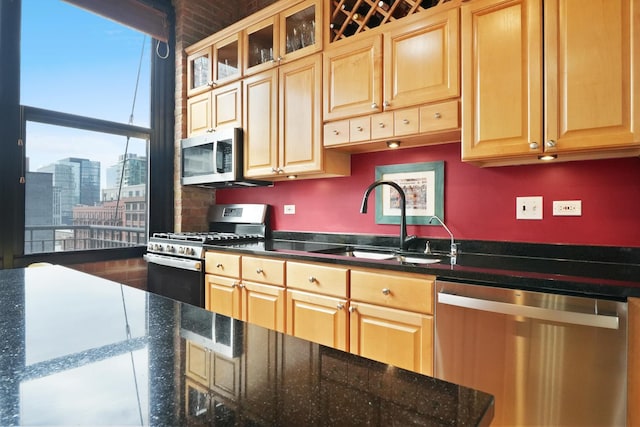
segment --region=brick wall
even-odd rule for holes
[[[257,11],[262,8],[275,2],[274,0],[173,0],[176,16],[176,41],[175,50],[176,54],[175,131],[175,166],[174,181],[175,203],[175,231],[206,231],[208,227],[206,216],[208,207],[215,203],[215,190],[190,187],[184,187],[180,185],[180,158],[179,142],[186,134],[186,73],[187,67],[184,49],[194,43]]]

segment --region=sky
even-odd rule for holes
[[[150,59],[152,52],[150,39],[143,34],[59,0],[23,0],[21,50],[21,104],[128,124],[132,108],[141,53],[144,45],[141,75],[137,93],[133,124],[145,127],[149,127]],[[27,130],[26,151],[31,172],[66,157],[80,157],[101,162],[102,188],[106,183],[106,168],[117,163],[118,156],[124,153],[126,137],[104,136],[95,132],[73,131],[41,124],[29,124]],[[131,142],[129,151],[145,156],[146,146],[143,140]]]

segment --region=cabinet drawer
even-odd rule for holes
[[[459,123],[458,104],[457,100],[420,107],[420,132],[422,133],[452,129],[456,129],[460,127]]]
[[[287,262],[287,287],[299,289],[334,296],[346,298],[348,295],[348,285],[349,281],[348,276],[349,270],[345,268],[336,267],[318,264],[291,262]]]
[[[284,286],[285,268],[285,261],[273,259],[243,256],[242,259],[242,279],[245,280],[280,286]]]
[[[369,116],[350,120],[349,141],[352,142],[357,142],[366,141],[371,139],[370,118]]]
[[[373,140],[393,137],[394,133],[394,112],[386,112],[384,113],[376,114],[371,116],[371,136]]]
[[[357,301],[429,314],[433,314],[433,290],[435,277],[431,276],[404,274],[389,274],[376,271],[351,270],[351,300]]]
[[[342,120],[344,121],[339,121],[328,123],[324,125],[324,146],[338,145],[350,142],[349,141],[349,120]]]
[[[419,132],[419,108],[411,108],[394,112],[394,136],[401,136],[415,134]]]
[[[229,277],[240,278],[240,255],[210,251],[205,252],[205,269],[206,273],[219,275]]]

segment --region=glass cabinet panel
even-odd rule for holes
[[[188,91],[190,95],[198,93],[207,90],[212,79],[212,66],[211,49],[207,48],[188,56],[187,62],[188,60]]]
[[[316,14],[315,5],[312,5],[285,17],[286,47],[285,53],[286,55],[309,46],[315,45],[316,41]]]
[[[240,44],[237,34],[213,45],[214,46],[215,64],[215,80],[216,84],[230,80],[235,79],[240,77]]]
[[[274,60],[275,32],[274,28],[275,24],[273,19],[269,19],[247,30],[248,61],[247,64],[248,68],[254,67],[264,63],[270,62]]]

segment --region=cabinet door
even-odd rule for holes
[[[433,375],[433,320],[432,316],[356,302],[352,302],[350,309],[350,352],[368,358],[427,375]]]
[[[462,66],[462,161],[515,157],[524,154],[542,153],[542,90],[541,86],[542,46],[541,0],[478,0],[461,6]]]
[[[384,101],[385,109],[396,109],[459,96],[459,22],[458,9],[451,10],[433,15],[426,18],[419,16],[407,18],[408,23],[384,34]]]
[[[211,92],[207,92],[188,98],[187,103],[187,135],[190,136],[201,134],[210,130],[212,126],[211,122],[212,116]]]
[[[205,348],[190,341],[186,340],[185,374],[189,377],[195,380],[201,384],[207,387],[209,386],[211,370],[211,364],[210,353]]]
[[[212,118],[211,122],[214,129],[224,126],[242,127],[242,87],[240,82],[229,84],[213,90],[211,94],[212,112]]]
[[[288,175],[300,173],[321,171],[323,165],[322,124],[321,119],[322,97],[322,58],[320,53],[279,67],[279,164],[284,174]]]
[[[318,0],[307,0],[287,9],[280,14],[279,33],[278,39],[279,43],[279,50],[278,55],[282,61],[288,62],[321,50],[322,48],[322,30],[323,26],[322,11],[322,3]]]
[[[245,65],[246,63],[245,75],[249,75],[267,70],[277,65],[278,49],[279,43],[278,39],[279,33],[279,21],[275,15],[246,28],[245,33]]]
[[[244,92],[243,117],[245,126],[244,139],[244,173],[246,177],[264,177],[273,176],[278,165],[278,107],[277,70],[273,69],[244,79]]]
[[[251,282],[243,281],[243,311],[242,320],[257,325],[280,332],[285,332],[285,289],[282,287],[266,285]]]
[[[234,318],[241,319],[242,312],[241,311],[242,297],[238,279],[233,279],[207,274],[205,277],[205,309]]]
[[[325,51],[323,55],[324,103],[324,120],[333,120],[361,114],[368,114],[382,111],[382,38],[380,34],[375,36],[354,41]]]
[[[188,70],[187,79],[187,95],[192,96],[210,89],[210,85],[212,81],[212,48],[210,46],[187,56],[187,66]]]
[[[342,350],[347,350],[348,344],[348,331],[346,299],[329,297],[303,292],[287,290],[287,309],[286,320],[287,324],[286,333],[313,342],[325,345]]]
[[[213,70],[214,82],[213,80],[214,87],[239,79],[241,76],[242,66],[241,45],[238,33],[217,42],[213,45],[213,55],[214,59]]]
[[[633,0],[610,0],[602,2],[573,0],[544,0],[545,63],[546,73],[546,143],[545,150],[551,152],[567,152],[584,149],[624,147],[630,145],[640,145],[640,118],[638,94],[640,77],[637,54],[634,65],[633,45],[640,40],[640,24],[636,15],[635,26],[632,16],[632,8],[640,8],[640,2]]]

